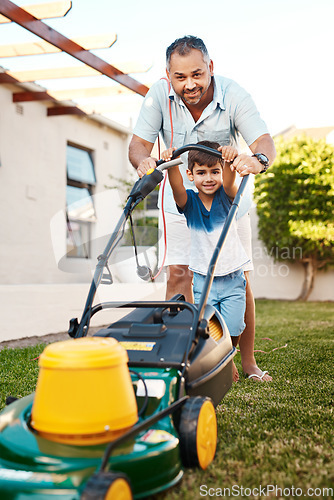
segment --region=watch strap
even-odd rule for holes
[[[252,156],[257,158],[257,159],[261,164],[263,167],[263,169],[258,173],[262,173],[266,172],[269,167],[269,160],[267,156],[265,154],[261,153],[257,153],[252,155]]]

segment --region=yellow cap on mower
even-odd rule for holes
[[[32,411],[31,425],[41,436],[56,442],[79,445],[99,444],[115,439],[121,435],[137,422],[138,418],[136,398],[127,364],[128,358],[126,350],[113,338],[88,337],[53,343],[47,346],[39,358],[39,365],[40,369]]]

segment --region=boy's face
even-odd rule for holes
[[[194,164],[193,171],[187,170],[187,173],[189,180],[193,181],[197,189],[201,192],[207,195],[212,195],[220,188],[223,183],[223,169],[221,164],[217,160],[217,162],[214,166],[210,167],[206,165],[199,165],[196,163]]]

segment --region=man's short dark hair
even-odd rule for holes
[[[181,38],[177,39],[167,48],[166,53],[166,66],[169,71],[171,55],[175,52],[180,55],[183,56],[187,55],[193,49],[201,51],[204,59],[209,65],[210,59],[209,54],[207,49],[202,39],[190,35],[188,35]]]
[[[195,150],[190,150],[188,154],[188,168],[192,173],[195,163],[201,166],[206,165],[210,168],[214,166],[219,162],[222,167],[224,166],[224,162],[223,158],[219,158],[210,154],[209,153]],[[201,141],[196,144],[201,145],[208,147],[212,149],[217,149],[221,146],[218,142],[210,141],[204,140],[206,141]]]

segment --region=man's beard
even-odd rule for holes
[[[200,101],[205,92],[203,91],[203,87],[199,87],[196,89],[196,93],[198,91],[200,91],[200,95],[195,99],[197,100],[191,99],[190,100],[188,96],[194,93],[194,92],[189,92],[183,91],[181,96],[182,98],[187,104],[194,105],[198,104]]]
[[[211,79],[210,80],[206,88],[205,89],[202,87],[196,87],[195,92],[193,91],[191,92],[183,91],[180,96],[187,104],[192,105],[197,105],[201,100],[204,95],[205,95],[209,88],[210,87]],[[191,99],[190,100],[187,96],[192,94],[193,93],[198,92],[199,90],[199,96],[195,99],[197,100]]]

